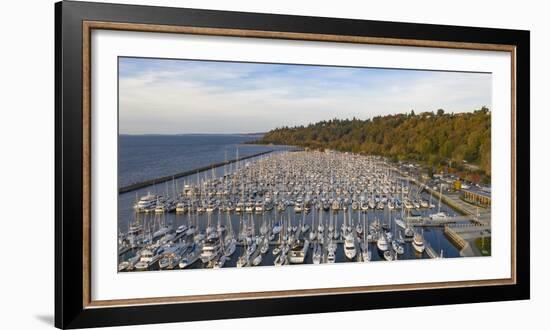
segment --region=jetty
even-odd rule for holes
[[[175,174],[159,177],[132,184],[119,188],[119,194],[128,192],[136,190],[160,183],[162,183],[183,177],[206,171],[219,167],[240,161],[268,154],[273,152],[273,150],[270,150],[249,155],[221,162],[214,163],[194,169],[176,173]]]

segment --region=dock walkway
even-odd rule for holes
[[[491,235],[491,212],[490,208],[480,208],[470,204],[462,200],[459,193],[442,194],[419,181],[415,178],[407,175],[397,168],[392,168],[399,173],[404,179],[409,180],[420,186],[422,186],[437,198],[441,197],[442,201],[463,215],[441,220],[434,220],[423,218],[410,219],[412,226],[443,226],[445,235],[460,249],[460,256],[480,256],[481,254],[476,248],[472,246],[477,238]],[[456,222],[466,221],[467,220],[471,223],[456,223]]]
[[[449,217],[444,219],[440,219],[434,220],[428,217],[405,217],[405,220],[409,222],[412,226],[423,227],[435,227],[444,226],[449,224],[453,224],[457,222],[464,221],[468,221],[473,219],[467,216],[457,216],[455,217]]]

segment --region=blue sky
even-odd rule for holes
[[[244,133],[261,132],[282,126],[295,126],[332,118],[359,118],[364,119],[379,115],[408,112],[413,108],[416,112],[433,111],[442,108],[449,112],[464,112],[476,110],[483,106],[491,107],[491,75],[484,73],[467,73],[409,70],[251,63],[129,58],[119,58],[119,129],[122,134]]]

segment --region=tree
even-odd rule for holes
[[[310,124],[306,126],[286,127],[277,128],[265,134],[261,140],[251,143],[276,144],[282,144],[321,149],[325,148],[367,154],[373,154],[385,156],[400,160],[411,160],[425,163],[435,167],[442,162],[451,162],[453,168],[459,168],[464,161],[480,167],[488,177],[491,173],[491,113],[488,108],[484,107],[472,113],[445,114],[443,109],[438,109],[435,116],[430,113],[415,114],[413,110],[409,113],[376,117],[364,120],[356,119],[333,119]]]

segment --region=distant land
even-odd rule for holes
[[[446,113],[441,109],[436,112],[411,113],[382,116],[364,120],[356,119],[335,119],[313,123],[306,126],[282,127],[274,129],[264,134],[262,138],[248,143],[263,144],[277,144],[294,145],[314,149],[331,149],[340,151],[387,156],[395,161],[415,161],[436,168],[447,166],[462,169],[468,164],[473,165],[490,181],[491,167],[491,113],[487,106],[473,112],[457,113]]]
[[[260,132],[256,133],[177,133],[171,134],[149,133],[134,134],[130,133],[120,133],[119,136],[182,136],[184,135],[195,136],[220,135],[234,135],[255,136],[261,136],[267,133],[265,132]]]

